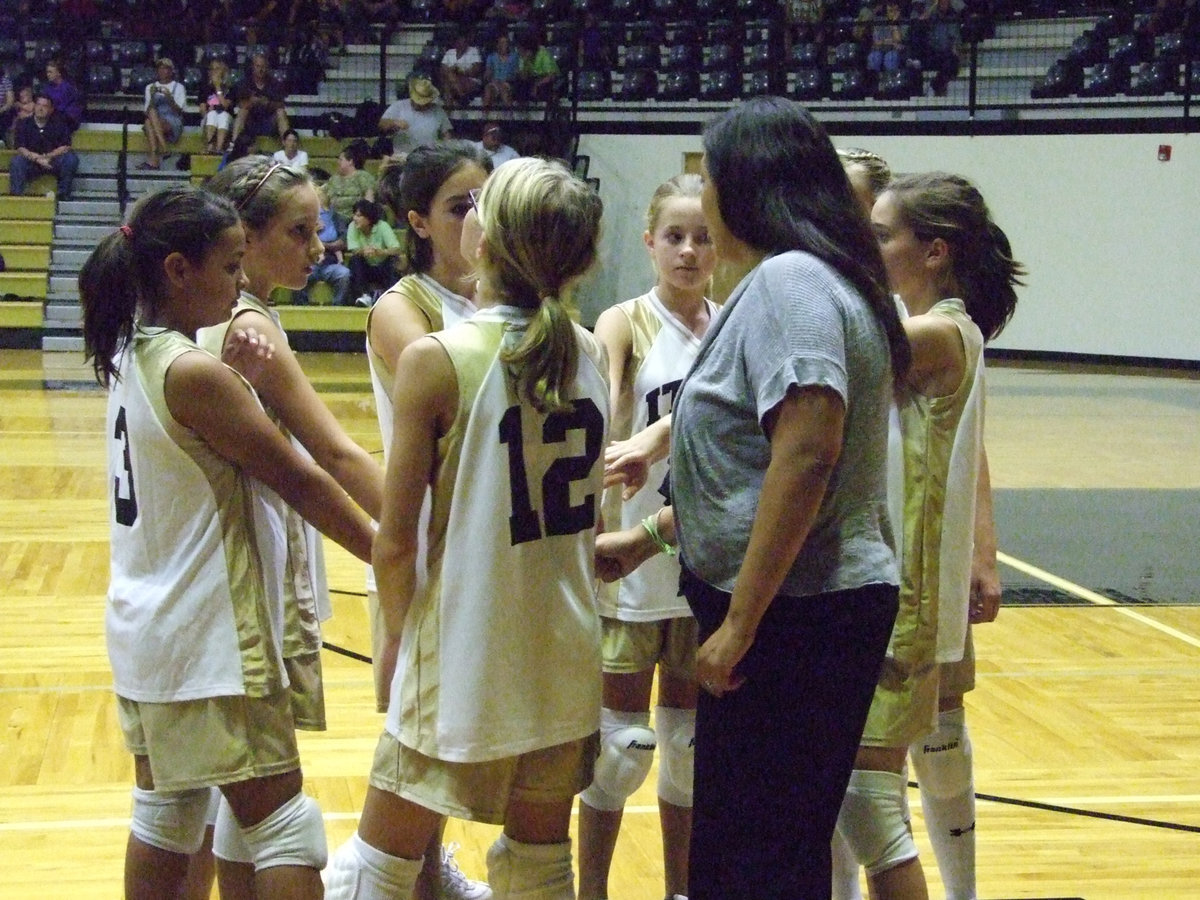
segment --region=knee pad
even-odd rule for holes
[[[412,860],[389,856],[365,842],[355,833],[330,857],[328,866],[322,872],[325,900],[391,900],[411,897],[422,867],[422,859]]]
[[[839,814],[837,826],[847,841],[856,858],[871,877],[917,857],[918,853],[907,823],[903,818],[901,801],[905,785],[903,777],[896,773],[868,770],[854,770]]]
[[[661,799],[675,806],[687,808],[692,807],[695,733],[695,710],[658,706],[655,712],[655,729],[659,748],[658,795]]]
[[[221,795],[213,835],[213,853],[219,859],[229,862],[250,864],[254,862],[253,852],[246,842],[242,830],[227,800]]]
[[[649,713],[621,712],[604,708],[601,712],[601,750],[595,763],[593,782],[581,795],[582,800],[595,809],[613,811],[622,809],[626,801],[646,779],[652,766],[657,743],[654,731],[648,727]]]
[[[241,829],[244,840],[251,852],[255,870],[281,866],[299,866],[323,869],[328,857],[323,819],[316,801],[300,792],[256,825]]]
[[[175,792],[146,791],[135,787],[133,791],[133,803],[131,817],[131,831],[142,843],[171,852],[187,855],[197,852],[203,843],[210,795],[207,788]]]
[[[937,730],[911,745],[910,750],[913,766],[922,792],[938,798],[956,797],[973,789],[972,749],[962,708],[939,713],[939,726]]]
[[[502,833],[487,852],[488,881],[496,900],[575,900],[575,895],[570,842],[540,845],[519,843]]]

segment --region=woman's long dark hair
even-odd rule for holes
[[[715,188],[724,228],[746,245],[768,254],[801,249],[821,259],[847,279],[865,299],[887,337],[896,379],[908,369],[911,353],[890,294],[878,244],[857,203],[837,153],[821,125],[802,106],[780,97],[762,97],[739,103],[706,126],[703,137],[706,166]]]

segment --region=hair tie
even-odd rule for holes
[[[133,230],[131,226],[127,224],[119,226],[119,230],[126,240],[132,240],[133,236]]]

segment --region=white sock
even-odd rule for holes
[[[831,844],[832,860],[832,900],[862,900],[862,896],[859,876],[860,868],[848,843],[839,829],[835,828]]]
[[[413,860],[390,856],[365,842],[356,833],[334,853],[322,874],[326,900],[390,900],[410,897],[422,866],[422,859]]]
[[[527,844],[516,841],[502,833],[489,850],[487,856],[488,880],[496,900],[575,900],[574,877],[571,860],[571,841],[553,844]]]
[[[937,730],[911,746],[910,753],[920,787],[922,808],[926,825],[948,900],[974,900],[976,895],[975,860],[975,803],[971,744],[965,722],[964,709],[941,711]]]

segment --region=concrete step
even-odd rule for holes
[[[42,349],[46,352],[84,352],[83,336],[61,335],[48,334],[43,336]]]
[[[58,296],[77,296],[78,288],[78,281],[77,274],[62,274],[54,273],[49,276],[49,285],[48,287],[49,295]]]
[[[48,301],[44,311],[43,320],[47,328],[66,329],[79,329],[82,325],[82,311],[78,303],[70,304],[53,303]]]
[[[65,274],[69,272],[78,272],[91,254],[92,248],[82,249],[68,248],[55,245],[52,251],[50,269],[55,274]]]
[[[113,230],[113,226],[105,224],[97,224],[79,223],[60,217],[54,224],[53,237],[55,246],[65,246],[84,245],[95,247],[98,242],[110,234]]]
[[[119,222],[121,215],[120,206],[115,196],[108,198],[76,198],[69,201],[64,201],[59,204],[58,217],[68,219],[87,219]]]

